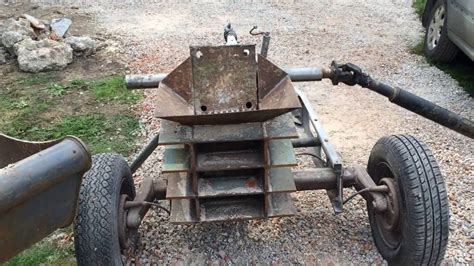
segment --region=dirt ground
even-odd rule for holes
[[[134,5],[126,5],[119,1],[109,5],[91,5],[84,1],[75,12],[88,15],[89,25],[96,33],[116,40],[119,44],[114,52],[125,56],[131,73],[169,72],[189,55],[189,45],[222,44],[222,30],[227,21],[233,22],[242,43],[260,43],[260,38],[248,36],[248,31],[255,24],[262,30],[271,31],[270,60],[281,66],[328,66],[332,60],[356,63],[375,78],[403,88],[469,118],[474,119],[474,101],[449,76],[427,63],[424,58],[410,53],[408,49],[420,40],[423,29],[409,1],[400,0],[388,1],[342,0],[306,1],[197,1],[155,1]],[[273,263],[306,264],[332,262],[339,264],[379,264],[383,262],[373,243],[363,200],[359,199],[348,204],[343,214],[334,216],[325,192],[300,192],[293,195],[299,212],[297,217],[236,223],[177,226],[168,223],[164,214],[152,211],[147,217],[141,229],[142,239],[139,257],[143,264],[216,263],[243,264],[254,262],[265,264]],[[469,139],[393,105],[381,96],[361,88],[342,85],[335,87],[327,81],[316,83],[299,83],[295,86],[307,94],[346,165],[357,164],[365,165],[372,147],[380,137],[392,134],[410,134],[416,136],[431,147],[439,163],[447,185],[450,202],[450,236],[445,262],[472,264],[474,255],[473,212],[474,142]],[[145,100],[137,107],[141,112],[142,131],[141,146],[159,129],[159,121],[152,116],[153,107],[156,103],[156,92],[149,91]],[[137,180],[150,175],[159,178],[160,155],[158,151],[143,167],[137,175]]]

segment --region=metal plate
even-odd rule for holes
[[[290,167],[282,167],[280,168],[271,168],[269,171],[269,181],[268,192],[270,193],[293,192],[297,191],[296,190],[295,182],[293,178],[293,173]]]
[[[269,208],[267,212],[267,217],[271,218],[272,217],[290,216],[295,215],[297,211],[294,205],[290,195],[289,193],[278,193],[274,194],[269,194],[267,198],[268,202],[268,206]]]
[[[171,209],[171,213],[169,219],[170,223],[193,223],[198,222],[196,214],[196,207],[195,200],[191,199],[172,199],[171,201],[170,199]]]
[[[193,93],[195,114],[229,113],[234,112],[256,110],[258,105],[257,92],[257,66],[255,56],[255,45],[237,45],[233,46],[224,46],[212,47],[208,46],[194,47],[190,47],[191,53],[193,84]]]
[[[261,153],[254,150],[240,150],[242,151],[220,152],[198,153],[197,156],[197,171],[211,171],[230,170],[249,169],[253,169],[260,168],[264,166],[263,157]]]
[[[284,139],[282,140],[269,140],[269,145],[270,167],[297,166],[297,163],[296,159],[291,141],[291,140]]]
[[[217,177],[200,178],[198,182],[198,193],[199,197],[208,197],[231,196],[248,195],[263,194],[263,177],[254,174],[252,175],[246,174],[248,175],[216,176]]]
[[[219,198],[218,200],[212,199],[208,199],[201,202],[201,210],[200,221],[203,222],[224,221],[235,220],[243,220],[260,218],[264,218],[263,196],[248,196],[244,197],[237,197]]]
[[[178,172],[186,172],[190,170],[190,154],[189,149],[187,149],[185,145],[170,145],[165,148],[164,155],[164,160],[162,168],[163,173]]]
[[[184,198],[189,198],[195,196],[192,190],[192,174],[185,172],[180,172],[178,173],[165,173],[164,176],[167,181],[167,186],[166,197],[167,199]]]

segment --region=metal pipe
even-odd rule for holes
[[[0,264],[42,239],[58,228],[68,226],[73,221],[77,207],[79,191],[83,174],[91,167],[91,157],[85,145],[75,137],[68,137],[59,143],[1,169],[0,172]],[[0,153],[7,152],[15,152],[14,150],[3,147]]]
[[[290,76],[291,80],[295,82],[312,81],[319,81],[323,79],[323,70],[322,68],[312,67],[302,67],[298,68],[285,68],[284,71]]]
[[[333,189],[337,189],[337,180],[335,171],[331,168],[312,168],[314,169],[297,170],[293,172],[293,176],[297,190],[300,191],[306,190]],[[356,176],[351,172],[343,171],[342,179],[344,187],[351,187],[355,184]]]
[[[373,80],[367,86],[369,89],[387,97],[391,102],[397,105],[422,116],[444,126],[470,138],[474,138],[474,122],[457,114],[439,106],[429,101],[400,88],[395,88],[380,82]]]
[[[159,84],[167,75],[166,73],[158,73],[160,74],[139,75],[126,75],[125,80],[125,82],[127,89],[140,89],[153,88],[157,88]]]
[[[297,68],[284,68],[284,70],[290,77],[293,82],[319,81],[328,76],[329,70],[323,68],[313,67],[301,67]],[[160,74],[137,75],[126,75],[125,82],[127,89],[138,89],[157,88],[159,84],[168,74],[166,73],[158,73]]]
[[[132,174],[136,172],[136,171],[143,163],[153,152],[158,146],[159,138],[159,132],[146,146],[139,154],[135,160],[134,160],[130,166],[130,167]]]
[[[300,138],[292,140],[293,149],[294,148],[298,148],[311,147],[320,146],[321,144],[320,142],[317,138],[313,138],[310,137],[306,138]]]

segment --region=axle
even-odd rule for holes
[[[372,78],[355,65],[349,63],[340,65],[333,62],[330,68],[305,67],[299,68],[286,68],[284,69],[293,82],[321,81],[323,79],[330,79],[335,86],[341,82],[351,86],[358,85],[376,92],[386,97],[393,103],[397,105],[422,116],[457,132],[470,138],[474,138],[474,122],[418,96],[400,88],[396,88],[380,82]],[[126,75],[126,82],[127,89],[157,88],[159,84],[167,75],[162,73],[151,75]]]

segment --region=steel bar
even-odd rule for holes
[[[336,214],[342,212],[343,205],[342,200],[343,187],[342,170],[342,161],[334,147],[330,142],[327,134],[318,118],[317,114],[314,109],[313,109],[309,100],[304,93],[296,89],[296,91],[304,109],[308,112],[309,120],[314,128],[315,131],[327,158],[329,166],[333,169],[336,174],[337,184],[336,189],[332,190],[328,190],[328,196],[330,197],[334,210]]]
[[[337,182],[336,174],[332,168],[312,168],[314,169],[297,170],[293,172],[293,176],[297,190],[300,191],[306,190],[333,189],[337,189],[336,180]],[[347,172],[343,171],[342,179],[344,187],[350,187],[354,186],[356,178],[355,174],[352,172]]]
[[[158,146],[159,140],[159,134],[160,136],[159,132],[146,146],[140,153],[130,166],[130,167],[132,174],[136,172],[136,171],[143,163],[153,152]]]
[[[162,200],[166,198],[166,183],[163,181],[157,181],[152,178],[145,178],[142,182],[135,198],[134,201],[139,202],[152,202],[155,200]],[[129,228],[138,228],[143,218],[151,206],[147,204],[145,205],[140,205],[133,207],[128,210],[127,219],[126,223]]]
[[[309,138],[300,138],[292,140],[292,144],[294,148],[298,148],[311,147],[320,146],[321,144],[321,143],[317,138],[313,138],[307,137]]]
[[[322,80],[323,78],[327,77],[326,70],[322,68],[314,67],[300,67],[298,68],[286,68],[282,69],[290,76],[291,81],[295,82],[318,81]],[[159,74],[137,75],[127,75],[125,79],[126,87],[129,89],[137,89],[158,88],[159,83],[169,74],[165,73],[157,73]]]
[[[158,73],[160,74],[139,75],[126,75],[125,80],[126,87],[129,89],[139,89],[154,88],[158,88],[159,83],[168,75],[165,73]]]
[[[395,88],[380,82],[373,80],[367,86],[369,89],[387,97],[392,103],[411,111],[435,122],[455,131],[470,138],[474,138],[474,122],[457,114],[439,106],[429,101],[400,88]]]

